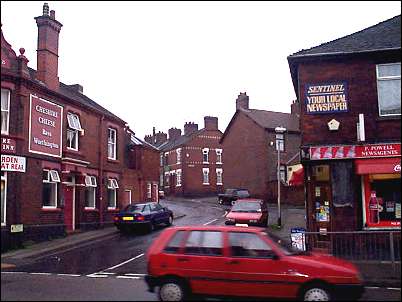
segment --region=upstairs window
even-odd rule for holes
[[[6,89],[1,89],[1,134],[5,134],[8,135],[9,133],[9,117],[10,97],[10,91]]]
[[[401,114],[401,63],[394,63],[390,64],[383,64],[377,65],[377,88],[378,94],[379,116],[395,116]]]
[[[95,206],[96,202],[96,190],[97,184],[96,177],[94,176],[87,176],[89,175],[85,176],[85,186],[86,184],[85,192],[85,208],[92,209],[93,209],[97,206]]]
[[[116,141],[117,139],[116,134],[116,130],[111,128],[108,128],[108,159],[116,160]]]
[[[216,163],[218,164],[222,164],[222,149],[216,149]]]
[[[209,148],[204,148],[203,150],[202,148],[203,158],[203,163],[209,163]]]
[[[148,182],[147,185],[147,198],[150,199],[151,199],[152,195],[152,184]]]
[[[69,128],[79,131],[81,131],[83,130],[81,126],[80,120],[78,115],[74,114],[69,112],[68,114],[67,112],[67,119]]]
[[[42,206],[45,208],[55,208],[57,207],[58,195],[58,190],[59,186],[58,183],[60,183],[60,178],[57,170],[43,170],[43,175],[42,179],[43,183],[42,198]]]
[[[218,168],[216,169],[217,185],[222,185],[223,183],[223,177],[222,179],[223,170],[222,168]]]

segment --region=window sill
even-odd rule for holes
[[[401,120],[401,115],[395,115],[391,116],[377,116],[375,120],[378,121],[382,121],[397,120]]]
[[[215,185],[223,185],[223,183],[218,183]]]
[[[203,185],[210,185],[210,183],[203,183]]]
[[[176,185],[176,187],[181,187],[181,185]]]
[[[48,212],[60,212],[63,210],[60,208],[43,208],[42,206],[41,211]]]
[[[85,212],[98,212],[100,211],[96,208],[92,208],[86,207],[84,209]]]
[[[224,163],[220,162],[216,162],[216,164],[220,164],[220,165]]]
[[[118,164],[121,162],[119,160],[115,159],[108,158],[107,161],[109,163]]]
[[[119,211],[119,208],[110,208],[108,207],[107,211],[110,212],[115,212]]]
[[[203,162],[203,164],[209,164],[209,162]]]

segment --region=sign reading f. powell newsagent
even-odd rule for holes
[[[347,82],[336,82],[338,83],[314,84],[307,84],[306,87],[305,97],[306,109],[306,113],[311,114],[322,114],[331,113],[348,112],[348,107]]]
[[[30,95],[30,132],[29,151],[35,153],[57,157],[61,157],[62,151],[62,119],[63,109],[61,106],[33,95]]]

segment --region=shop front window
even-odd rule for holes
[[[368,227],[400,227],[401,217],[401,199],[400,174],[372,174],[368,176],[368,183],[366,195],[366,223]]]

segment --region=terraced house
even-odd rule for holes
[[[38,27],[37,64],[36,70],[28,67],[29,60],[25,57],[23,48],[16,54],[1,32],[1,212],[1,245],[3,250],[20,243],[24,240],[41,240],[54,236],[89,228],[96,228],[112,221],[112,215],[121,208],[132,202],[147,200],[158,200],[159,152],[152,146],[138,139],[127,123],[86,96],[81,85],[69,85],[59,81],[58,68],[58,49],[59,35],[62,25],[55,17],[55,13],[45,3],[42,15],[35,18]]]
[[[145,137],[145,141],[157,145],[160,152],[160,186],[166,195],[177,196],[202,196],[215,195],[223,190],[224,180],[224,172],[223,168],[224,156],[224,151],[219,142],[223,133],[218,128],[218,117],[204,116],[204,128],[198,130],[198,124],[191,122],[184,124],[184,134],[181,133],[181,129],[174,128],[170,128],[168,132],[168,136],[162,132],[154,133]]]

